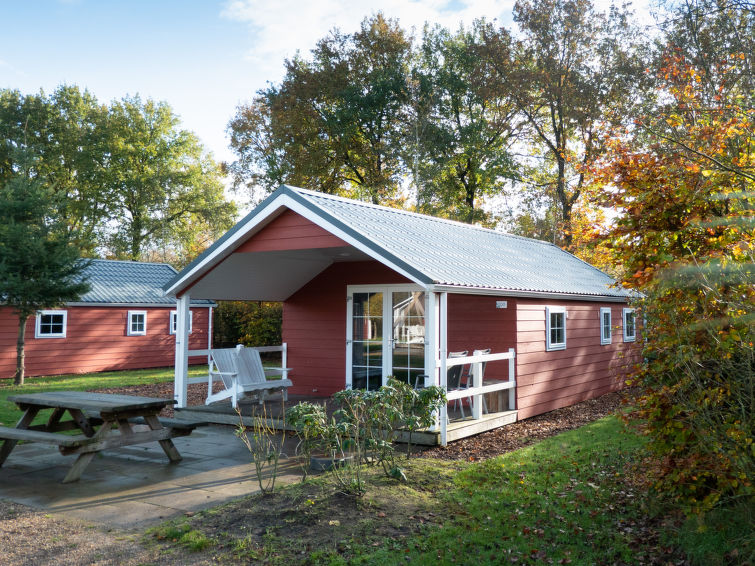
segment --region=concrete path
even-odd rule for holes
[[[61,483],[76,456],[62,456],[55,446],[34,443],[17,446],[0,469],[0,498],[62,515],[92,522],[101,525],[128,529],[148,527],[183,513],[194,512],[259,491],[251,455],[230,426],[209,426],[196,429],[189,437],[174,438],[174,443],[183,457],[181,462],[172,465],[157,442],[101,452],[88,466],[79,482],[68,484]],[[281,458],[277,484],[296,482],[301,476],[299,466],[293,459]],[[293,455],[295,445],[290,438],[283,450]]]

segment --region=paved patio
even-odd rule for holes
[[[53,513],[88,521],[101,525],[128,529],[148,527],[186,512],[194,512],[259,491],[251,455],[241,441],[235,436],[233,427],[213,425],[196,429],[190,436],[173,439],[183,459],[180,463],[171,464],[157,442],[102,452],[90,464],[79,482],[71,484],[60,484],[76,456],[62,456],[54,446],[34,443],[18,445],[0,470],[0,498],[9,500]],[[277,483],[291,483],[300,479],[300,470],[295,460],[284,457],[281,461]],[[283,451],[293,456],[296,438],[288,438]]]

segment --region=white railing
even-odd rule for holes
[[[287,358],[287,343],[283,343],[277,346],[251,347],[249,349],[256,350],[261,353],[266,353],[281,352],[281,367],[284,368],[282,374],[282,378],[285,379],[288,377]],[[208,376],[191,378],[187,379],[187,384],[204,383],[210,383],[210,379],[216,381],[220,380],[220,376],[211,376],[208,371]],[[210,350],[206,349],[207,350],[188,350],[188,357],[193,357],[206,356],[209,366],[210,360]]]
[[[436,360],[436,367],[445,372],[451,367],[470,364],[471,368],[472,383],[469,387],[446,392],[448,401],[472,397],[473,401],[472,406],[472,418],[478,420],[482,418],[483,394],[505,390],[509,390],[509,401],[508,405],[511,410],[515,407],[516,384],[515,377],[515,350],[511,347],[507,352],[473,355],[469,356],[448,358],[444,360]],[[499,361],[508,359],[508,380],[484,385],[482,383],[483,373],[482,364]],[[441,444],[445,446],[448,420],[446,407],[441,408],[440,420]],[[447,387],[446,378],[447,374],[441,374],[442,385]]]

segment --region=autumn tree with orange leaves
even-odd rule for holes
[[[633,129],[614,136],[608,153],[594,174],[604,188],[600,194],[600,204],[616,209],[620,214],[605,238],[624,271],[623,284],[645,294],[638,305],[646,321],[644,355],[647,361],[635,374],[635,382],[645,387],[637,415],[643,419],[658,464],[653,472],[656,489],[679,500],[689,512],[704,512],[727,500],[752,498],[755,458],[753,415],[755,411],[755,266],[755,115],[752,94],[745,85],[750,54],[732,53],[704,69],[682,51],[671,46],[659,74],[661,105],[652,116],[638,120]]]

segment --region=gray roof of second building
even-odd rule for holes
[[[306,190],[291,188],[311,203],[360,235],[364,242],[373,243],[423,274],[438,285],[527,292],[624,297],[630,296],[629,292],[615,285],[615,281],[601,271],[551,243],[517,236],[458,222],[370,204]]]
[[[165,296],[162,287],[176,275],[176,270],[169,264],[93,259],[86,270],[90,290],[74,303],[105,304],[175,306],[176,302],[175,298]],[[192,305],[213,305],[212,301],[200,300],[191,300]]]

